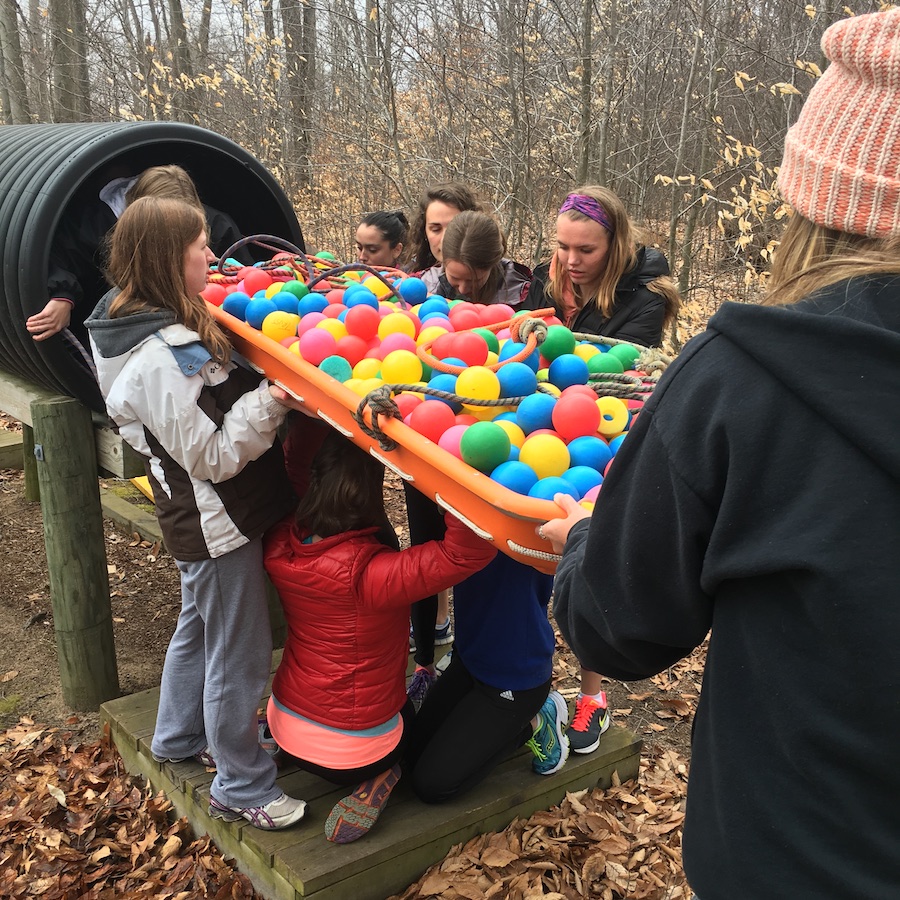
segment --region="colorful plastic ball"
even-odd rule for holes
[[[525,363],[513,362],[500,366],[496,373],[500,384],[500,397],[525,397],[534,393],[537,387],[537,378],[535,372]]]
[[[227,313],[243,321],[245,317],[247,305],[251,302],[251,298],[246,293],[237,291],[229,294],[222,303],[222,309]]]
[[[297,328],[301,319],[297,314],[276,310],[267,315],[261,324],[261,332],[271,339],[279,342],[285,338],[297,336]]]
[[[521,447],[525,439],[525,432],[513,421],[496,417],[492,420],[498,427],[502,427],[506,432],[513,447]]]
[[[336,353],[343,358],[353,367],[365,357],[367,352],[367,344],[363,339],[349,334],[337,339],[336,346]]]
[[[329,262],[335,261],[336,257],[332,252],[323,250],[316,253],[315,258]]]
[[[481,335],[470,331],[464,331],[454,335],[451,342],[453,356],[460,358],[467,366],[484,366],[489,350],[488,344]]]
[[[623,370],[631,369],[640,355],[640,350],[629,344],[617,344],[610,348],[609,354],[618,358],[623,363]]]
[[[602,484],[603,478],[599,472],[591,467],[585,466],[572,466],[563,473],[562,477],[576,487],[579,493],[579,499],[584,498],[588,491]]]
[[[300,355],[305,360],[313,365],[317,366],[327,357],[336,354],[336,339],[327,331],[320,328],[313,328],[301,335],[298,343]]]
[[[601,352],[596,346],[586,342],[578,343],[573,352],[577,356],[587,362],[587,361]]]
[[[298,300],[297,309],[298,313],[302,318],[313,312],[321,313],[328,305],[326,298],[320,294],[314,293],[309,293]]]
[[[200,295],[207,301],[216,306],[222,306],[228,294],[227,290],[223,284],[212,283],[207,285]]]
[[[589,376],[588,364],[573,354],[569,353],[558,357],[551,362],[548,373],[548,380],[561,390],[576,384],[586,384]]]
[[[570,467],[570,456],[566,445],[561,438],[550,434],[531,435],[527,438],[520,449],[519,460],[530,466],[540,478],[552,476],[559,476]]]
[[[434,443],[438,443],[442,435],[450,428],[457,424],[453,410],[446,403],[433,403],[423,402],[416,406],[409,415],[409,425],[412,429],[430,440]]]
[[[587,360],[588,371],[592,374],[603,374],[610,373],[619,374],[623,372],[624,368],[620,359],[616,356],[610,353],[598,353]]]
[[[581,394],[572,394],[561,398],[556,403],[552,412],[552,423],[554,428],[565,441],[569,442],[579,437],[593,435],[597,433],[600,420],[600,411],[593,396],[588,396]]]
[[[288,292],[294,294],[299,300],[309,294],[309,288],[304,282],[297,280],[292,280],[284,283],[281,288],[282,292]]]
[[[417,277],[409,277],[401,280],[396,288],[401,297],[411,306],[415,306],[424,302],[428,295],[427,287],[424,281]]]
[[[597,429],[599,433],[606,436],[618,435],[626,429],[630,415],[623,401],[615,397],[599,397],[596,402],[601,418]]]
[[[621,434],[611,440],[609,446],[613,456],[615,456],[626,438],[628,434]]]
[[[580,499],[580,494],[578,488],[562,477],[558,476],[548,476],[540,479],[528,492],[528,496],[537,499],[550,500],[551,502],[556,494],[566,494],[574,498],[576,501]]]
[[[378,310],[366,304],[348,307],[344,322],[349,334],[354,335],[368,341],[376,336],[381,319]]]
[[[450,310],[450,319],[457,331],[472,329],[482,326],[481,318],[477,310],[473,309],[471,304],[467,307],[455,307]]]
[[[469,426],[464,432],[460,441],[460,454],[463,461],[482,472],[489,473],[508,459],[510,448],[510,440],[504,429],[492,422],[481,421]]]
[[[482,324],[486,326],[493,325],[506,321],[512,318],[514,314],[513,308],[505,304],[491,304],[480,309],[480,317]]]
[[[480,400],[494,400],[500,397],[500,383],[495,373],[489,369],[481,366],[474,365],[466,368],[457,376],[456,393],[462,397]]]
[[[336,341],[343,337],[347,336],[346,326],[339,320],[326,317],[316,325],[316,328],[328,331],[333,336]]]
[[[416,328],[412,319],[408,316],[401,312],[392,312],[382,318],[379,324],[377,331],[378,336],[383,340],[390,334],[398,332],[405,334],[414,340],[416,335]]]
[[[436,340],[444,334],[448,333],[444,327],[439,325],[429,325],[423,321],[423,327],[416,339],[417,346],[421,346],[429,342]]]
[[[372,291],[367,288],[361,286],[358,290],[353,291],[345,290],[343,302],[348,308],[355,308],[356,306],[365,305],[370,307],[377,311],[379,308],[378,299]]]
[[[276,311],[275,303],[262,297],[257,299],[251,299],[246,307],[245,314],[245,321],[259,331],[265,318],[271,313]]]
[[[568,444],[572,466],[587,466],[602,473],[612,456],[612,452],[608,444],[602,439],[596,436],[577,437]]]
[[[417,314],[422,320],[427,315],[434,313],[447,316],[450,310],[450,306],[445,298],[433,296],[427,298],[419,307]]]
[[[505,487],[519,494],[526,495],[538,481],[538,476],[529,466],[519,461],[511,460],[500,464],[490,475],[491,479]]]
[[[391,287],[383,280],[379,277],[374,275],[370,275],[362,280],[363,287],[367,288],[380,300],[392,295]]]
[[[245,289],[251,296],[258,291],[265,291],[272,283],[272,277],[264,270],[253,267],[245,267],[239,271],[238,277],[242,279],[244,283]]]
[[[450,373],[438,373],[431,378],[429,382],[429,387],[449,393],[456,394],[456,385],[457,377]],[[437,400],[449,406],[453,410],[454,414],[461,411],[462,407],[460,402],[453,400],[436,397],[429,394],[426,397],[426,402]]]
[[[511,422],[516,425],[517,419],[515,410],[508,410],[499,414],[495,417],[494,421],[498,422],[501,421],[507,421]]]
[[[298,327],[298,336],[314,328],[320,322],[326,320],[324,314],[320,312],[311,312],[301,317],[300,323]]]
[[[601,482],[587,491],[582,498],[583,503],[589,503],[592,505],[596,502],[602,487],[602,482]]]
[[[431,352],[436,358],[444,360],[452,356],[452,350],[455,332],[448,332],[437,337],[431,347]]]
[[[542,429],[552,428],[552,413],[557,401],[552,397],[543,393],[534,393],[524,398],[519,405],[516,412],[516,422],[526,434]]]
[[[352,376],[352,366],[344,357],[337,355],[325,357],[319,365],[319,369],[342,383],[348,381]]]
[[[334,288],[326,292],[325,297],[329,304],[343,304],[344,288]]]
[[[475,416],[465,413],[460,413],[455,416],[455,424],[459,424],[472,425],[479,421]]]
[[[407,391],[403,391],[393,398],[405,422],[414,409],[423,403],[423,397],[417,394]]]
[[[323,314],[328,318],[337,319],[343,322],[348,310],[342,303],[329,303],[327,307],[323,310]]]
[[[488,347],[488,352],[491,353],[499,354],[499,340],[496,334],[487,328],[478,328],[471,333],[478,335],[484,340]]]
[[[381,360],[365,357],[353,366],[353,375],[356,379],[365,380],[375,377],[380,370]]]
[[[283,283],[279,281],[273,281],[270,285],[265,291],[265,295],[268,299],[272,299],[276,294],[281,293],[281,289]]]
[[[274,304],[277,310],[296,315],[299,317],[299,299],[289,292],[278,291],[274,293],[265,295]]]
[[[507,360],[526,350],[528,345],[510,340],[509,340],[502,344],[499,354],[499,360],[502,362]],[[522,360],[518,360],[529,366],[535,373],[538,372],[540,356],[538,350],[536,349]]]
[[[415,340],[405,333],[394,332],[385,336],[380,344],[380,348],[383,352],[382,357],[396,350],[407,350],[415,355],[416,345]]]
[[[422,364],[414,352],[404,349],[398,349],[385,354],[381,366],[381,376],[385,382],[390,384],[407,383],[413,383],[419,381],[422,376]]]
[[[440,447],[458,458],[462,459],[460,445],[463,436],[470,426],[454,424],[443,433],[437,443]]]
[[[548,328],[544,342],[540,346],[540,353],[550,363],[560,357],[573,354],[576,344],[576,340],[572,332],[564,326],[555,325]]]

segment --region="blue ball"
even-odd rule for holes
[[[327,299],[321,293],[309,293],[303,297],[298,301],[297,312],[301,317],[311,312],[323,312],[328,305]]]
[[[608,444],[602,438],[591,436],[582,436],[571,441],[568,445],[572,466],[587,466],[602,473],[613,455]]]
[[[422,303],[426,300],[428,294],[427,287],[424,281],[417,277],[409,277],[401,280],[397,286],[397,290],[405,302],[412,306]]]
[[[458,367],[463,369],[468,368],[468,364],[464,361],[458,358],[448,357],[442,360],[443,363],[449,366],[453,366]]]
[[[515,342],[511,340],[507,340],[500,349],[498,356],[500,362],[507,360],[526,349],[526,344]],[[537,347],[530,355],[523,360],[523,363],[527,365],[536,373],[540,365],[540,355]]]
[[[493,421],[497,422],[502,421],[510,421],[517,424],[517,416],[515,411],[506,411],[499,414],[494,417]]]
[[[499,368],[496,373],[500,384],[500,397],[523,397],[533,394],[537,387],[537,380],[535,372],[525,363],[514,362],[507,363]]]
[[[438,314],[446,317],[449,312],[450,306],[446,299],[441,297],[433,296],[427,298],[422,302],[418,312],[420,320],[424,321],[425,317],[431,314]]]
[[[520,457],[520,448],[514,444],[511,443],[510,447],[509,458],[510,461],[518,461]]]
[[[430,387],[450,393],[455,393],[457,377],[450,373],[440,373],[433,376],[428,383]],[[436,400],[447,403],[455,413],[459,413],[462,408],[462,404],[458,402],[443,399],[426,394],[425,397],[426,401],[431,401]]]
[[[222,305],[222,309],[227,313],[243,321],[245,318],[246,309],[251,299],[249,295],[240,291],[236,291],[227,295]]]
[[[539,479],[533,469],[524,463],[512,460],[503,463],[493,470],[490,475],[491,479],[510,490],[526,496]]]
[[[555,476],[549,476],[538,481],[529,491],[528,496],[539,499],[552,500],[555,494],[560,493],[567,494],[575,499],[576,501],[580,499],[578,489],[563,477]]]
[[[254,329],[261,329],[263,321],[269,314],[276,311],[276,306],[272,301],[264,298],[258,299],[252,299],[247,305],[245,313],[245,319]]]
[[[609,443],[609,447],[611,451],[613,456],[615,456],[620,448],[622,444],[627,436],[627,434],[622,434],[612,439]]]
[[[270,298],[275,305],[277,310],[287,312],[293,314],[298,314],[299,304],[298,298],[290,292],[284,291],[279,291]]]
[[[589,371],[587,363],[579,357],[573,354],[564,354],[551,362],[548,373],[548,380],[561,390],[576,384],[587,384],[589,377]]]
[[[556,399],[548,394],[542,393],[535,393],[524,398],[517,408],[516,415],[516,421],[519,426],[527,434],[540,429],[553,429],[552,413],[556,403]]]
[[[375,309],[379,309],[379,303],[377,298],[371,290],[361,284],[359,288],[353,291],[348,295],[347,291],[344,292],[343,303],[348,309],[358,305],[369,305]]]
[[[583,497],[592,488],[602,483],[603,479],[602,475],[592,467],[584,466],[574,466],[563,473],[562,478],[570,482],[579,492],[579,499]]]

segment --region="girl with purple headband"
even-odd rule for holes
[[[678,291],[669,277],[669,265],[660,251],[640,245],[637,232],[620,200],[611,190],[598,186],[584,186],[569,194],[560,207],[557,223],[557,249],[550,261],[535,268],[531,288],[523,307],[529,309],[554,308],[558,317],[574,332],[601,335],[646,346],[659,345],[665,328],[674,319],[679,305]],[[581,668],[581,687],[568,733],[571,751],[584,754],[595,751],[610,722],[600,674]]]

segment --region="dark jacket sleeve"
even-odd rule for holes
[[[85,310],[82,319],[100,299],[106,288],[102,268],[103,245],[108,231],[115,225],[115,217],[107,205],[98,199],[80,210],[66,210],[50,245],[47,285],[48,298],[66,298],[78,305],[83,305]]]
[[[209,229],[209,247],[217,256],[221,256],[243,237],[235,221],[226,213],[204,204],[204,208]],[[234,258],[246,265],[253,265],[254,259],[246,246],[235,251]]]
[[[590,519],[572,528],[554,583],[554,613],[561,632],[584,667],[618,679],[637,680],[656,674],[684,656],[702,642],[711,625],[712,601],[700,588],[704,554],[714,521],[713,513],[679,475],[653,425],[652,416],[645,409],[618,455]]]
[[[665,311],[664,298],[642,285],[634,291],[627,301],[618,303],[606,326],[602,329],[601,334],[647,347],[657,346],[661,343]]]
[[[519,309],[533,310],[542,309],[556,306],[552,300],[545,292],[545,288],[549,275],[549,265],[545,263],[539,265],[534,269],[529,290]]]

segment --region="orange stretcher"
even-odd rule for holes
[[[373,455],[385,465],[509,556],[546,573],[553,574],[560,557],[552,553],[549,542],[538,537],[535,529],[549,519],[559,517],[562,511],[551,501],[529,498],[509,490],[450,454],[397,419],[379,416],[380,429],[398,446],[390,451],[383,451],[377,441],[361,430],[354,417],[361,398],[342,384],[242,321],[214,306],[209,306],[216,320],[231,333],[235,348],[270,379],[301,401],[304,407]]]

